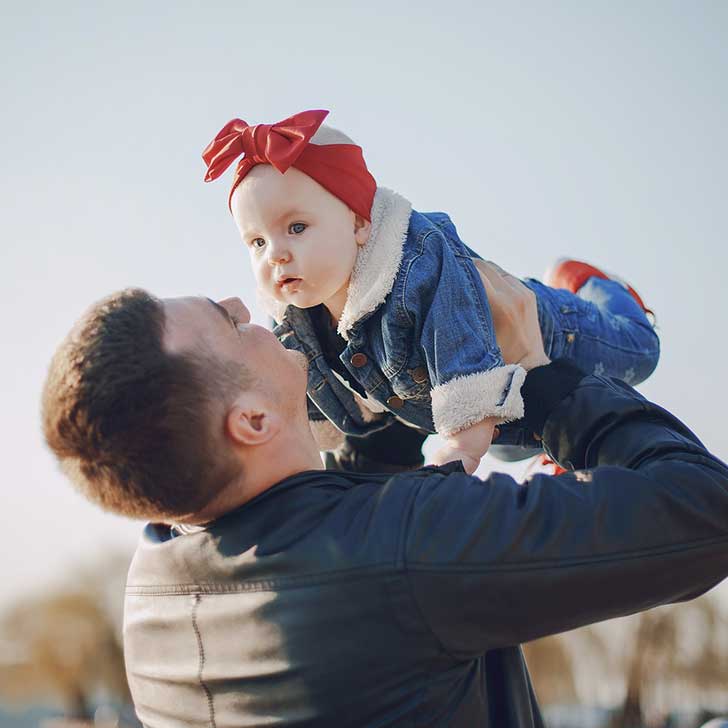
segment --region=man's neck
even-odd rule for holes
[[[208,523],[241,506],[285,479],[306,471],[324,469],[320,453],[306,421],[305,428],[291,429],[264,448],[257,448],[244,456],[244,467],[241,475],[224,487],[212,501],[200,512],[178,519],[179,523],[196,525]]]

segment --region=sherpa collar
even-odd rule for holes
[[[371,231],[367,243],[360,248],[356,259],[348,289],[347,299],[338,324],[338,332],[343,338],[348,340],[348,332],[361,318],[377,309],[392,290],[401,262],[412,209],[411,203],[401,195],[388,189],[379,187],[376,192],[371,215]]]
[[[359,249],[350,280],[346,302],[338,324],[338,333],[348,342],[348,333],[359,320],[379,307],[393,288],[401,262],[412,209],[411,203],[401,195],[387,188],[377,187],[371,213],[371,229],[368,241]],[[259,291],[259,301],[265,310],[278,322],[283,321],[287,305],[264,296]]]

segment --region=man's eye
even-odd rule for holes
[[[266,241],[262,238],[256,238],[251,241],[251,246],[255,248],[260,248],[264,247]]]
[[[298,222],[290,225],[289,228],[289,233],[298,235],[302,233],[307,227],[307,225],[303,223]]]

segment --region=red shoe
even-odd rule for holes
[[[529,477],[537,473],[543,473],[558,476],[568,471],[560,466],[547,455],[543,453],[540,454],[535,456],[524,473],[525,477]]]
[[[610,280],[614,280],[624,286],[643,311],[654,318],[654,313],[645,304],[637,292],[629,285],[617,277],[608,275],[601,270],[587,263],[571,259],[559,259],[552,267],[547,270],[544,276],[544,283],[553,288],[564,289],[576,293],[591,277]]]

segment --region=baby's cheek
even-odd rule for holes
[[[267,286],[270,282],[270,266],[263,265],[259,260],[252,256],[251,257],[251,264],[254,277],[258,285],[262,285]]]

